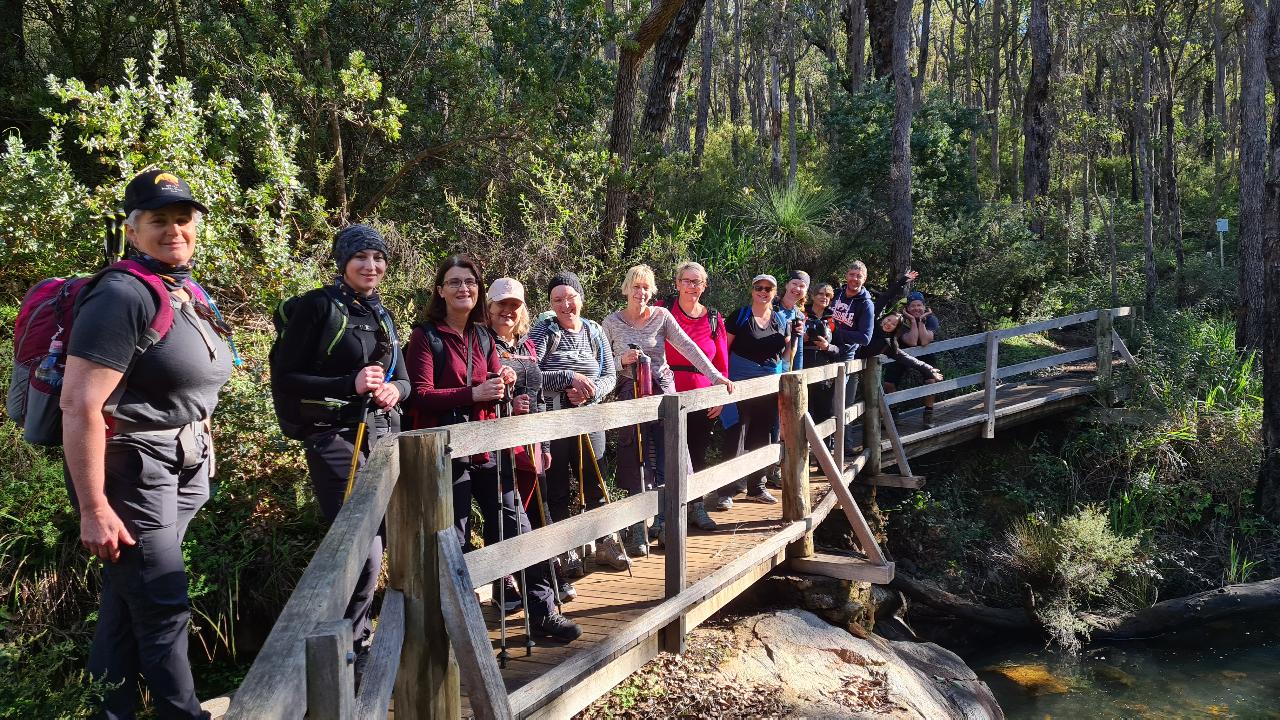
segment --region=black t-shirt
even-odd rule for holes
[[[219,391],[231,376],[232,362],[230,348],[207,322],[195,315],[193,301],[181,303],[171,296],[170,301],[174,309],[174,322],[167,334],[134,361],[135,349],[157,311],[158,305],[151,290],[141,280],[121,272],[108,272],[79,300],[76,318],[67,350],[68,354],[128,374],[126,385],[113,414],[116,418],[132,423],[166,428],[179,427],[211,416],[217,404]]]
[[[788,330],[787,324],[781,321],[776,312],[771,312],[771,321],[768,327],[761,329],[754,319],[750,305],[738,309],[725,318],[725,330],[734,337],[730,352],[762,365],[781,362],[786,343]]]

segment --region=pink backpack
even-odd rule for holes
[[[163,338],[173,325],[174,313],[169,301],[169,291],[160,277],[136,261],[125,258],[93,275],[46,279],[33,286],[26,294],[19,308],[14,330],[14,365],[6,401],[6,414],[22,428],[25,441],[38,445],[57,446],[62,445],[61,410],[59,404],[66,359],[66,344],[70,339],[78,297],[106,274],[112,272],[125,272],[135,277],[148,287],[157,300],[158,310],[135,350],[133,360]],[[186,285],[194,298],[206,305],[211,305],[208,296],[196,283],[189,281]]]

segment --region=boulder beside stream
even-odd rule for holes
[[[794,608],[753,616],[735,623],[739,640],[735,652],[717,670],[726,682],[743,686],[775,685],[781,688],[783,699],[794,716],[830,718],[955,718],[973,719],[1005,717],[990,690],[957,655],[933,643],[891,642],[873,635],[857,637],[810,612]]]

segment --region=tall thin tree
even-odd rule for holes
[[[1237,346],[1249,348],[1262,348],[1265,333],[1263,271],[1264,180],[1266,169],[1266,59],[1267,11],[1264,0],[1245,0],[1245,42],[1241,83],[1240,222],[1238,270],[1238,289],[1240,308],[1238,312]]]
[[[1023,129],[1024,141],[1023,166],[1023,199],[1031,215],[1031,230],[1042,238],[1044,231],[1044,211],[1040,199],[1048,196],[1050,167],[1050,150],[1052,142],[1050,123],[1050,78],[1052,58],[1047,0],[1032,0],[1027,32],[1031,53],[1032,64],[1023,107]]]
[[[890,196],[891,245],[890,252],[890,277],[895,278],[910,269],[912,260],[913,224],[911,134],[914,107],[912,81],[909,64],[911,38],[912,0],[897,0],[893,21],[894,38],[892,64],[895,112],[891,135]]]

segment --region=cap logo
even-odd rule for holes
[[[172,174],[168,173],[160,173],[154,179],[154,184],[158,185],[162,183],[176,185],[180,185],[180,180]]]

